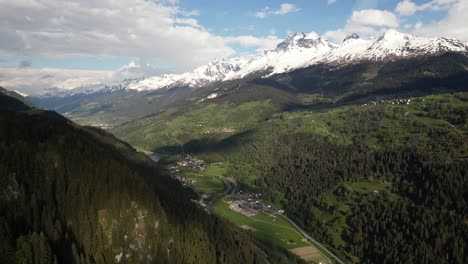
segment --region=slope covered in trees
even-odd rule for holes
[[[384,260],[388,262],[430,262],[435,259],[441,262],[466,263],[467,239],[467,178],[468,164],[466,158],[468,154],[467,137],[468,104],[466,92],[418,97],[388,98],[352,104],[318,104],[288,111],[252,112],[252,116],[257,116],[257,124],[237,125],[238,131],[221,134],[217,139],[204,140],[211,134],[198,133],[196,127],[191,130],[180,130],[188,141],[183,147],[186,152],[193,152],[207,160],[226,162],[230,166],[224,176],[236,178],[245,188],[264,193],[263,197],[286,209],[288,215],[318,239],[334,248],[336,253],[351,262],[375,263]],[[203,125],[208,124],[202,115],[194,117]],[[179,145],[159,150],[181,151]],[[226,104],[227,98],[219,99],[221,105]],[[146,138],[139,138],[140,145]],[[229,119],[232,115],[227,114],[225,118]]]
[[[295,262],[287,253],[259,244],[246,235],[231,228],[227,223],[207,214],[189,201],[193,194],[165,175],[163,171],[142,154],[136,152],[129,146],[105,132],[91,128],[79,127],[46,111],[31,108],[27,106],[6,109],[0,105],[0,234],[0,263],[242,263],[266,263],[265,251],[272,262]],[[2,101],[7,100],[17,106],[21,106],[21,101],[8,99],[6,95],[0,94]]]
[[[375,105],[352,106],[323,110],[315,113],[305,112],[287,113],[276,116],[252,134],[238,138],[234,144],[239,146],[227,155],[231,166],[229,173],[245,184],[261,190],[269,200],[286,207],[288,215],[319,239],[337,249],[350,261],[361,261],[366,263],[391,262],[430,263],[435,260],[442,263],[466,263],[467,241],[468,186],[467,133],[468,108],[465,92],[453,95],[442,95],[419,98],[413,103],[394,104],[394,100]],[[379,185],[389,187],[380,189],[374,187]],[[358,185],[368,185],[364,189]]]

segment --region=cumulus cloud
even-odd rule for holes
[[[336,42],[340,42],[348,35],[352,33],[356,33],[365,36],[373,36],[382,32],[390,28],[397,28],[400,23],[398,17],[393,13],[389,11],[384,10],[368,9],[363,9],[365,10],[354,11],[351,16],[347,21],[343,28],[326,32],[324,36],[329,39]]]
[[[399,2],[395,8],[395,12],[402,16],[410,16],[419,11],[430,10],[434,11],[445,10],[449,9],[453,4],[457,2],[457,0],[433,0],[426,3],[424,3],[420,5],[415,4],[412,0],[404,0],[400,2]]]
[[[431,37],[438,36],[449,37],[458,39],[468,43],[468,27],[466,21],[466,16],[468,13],[468,1],[463,0],[459,0],[452,5],[448,11],[446,16],[442,20],[424,24],[420,22],[416,23],[413,27],[413,33],[418,35]]]
[[[336,0],[328,0],[327,2],[329,5],[332,4],[336,3]]]
[[[79,56],[114,56],[141,57],[156,60],[166,65],[172,65],[179,71],[188,70],[205,63],[216,57],[224,57],[234,54],[234,50],[226,44],[223,38],[215,35],[203,28],[193,16],[199,15],[199,11],[183,10],[176,5],[177,1],[154,0],[150,1],[142,0],[108,0],[94,1],[90,0],[72,1],[46,0],[39,1],[29,0],[0,0],[0,34],[2,38],[0,45],[0,54],[11,55],[56,57]]]
[[[255,13],[255,16],[262,19],[268,16],[273,15],[284,15],[289,13],[296,12],[300,10],[296,5],[289,3],[282,3],[279,8],[279,9],[274,10],[267,6],[262,10]]]
[[[375,26],[379,26],[398,27],[399,23],[398,18],[392,12],[379,10],[368,9],[366,10],[362,10],[353,12],[352,17],[346,22],[351,25]]]

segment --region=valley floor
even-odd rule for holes
[[[260,194],[250,193],[248,191],[240,189],[235,181],[229,178],[223,177],[227,165],[221,163],[205,165],[202,167],[193,167],[186,165],[189,163],[197,163],[197,159],[190,157],[186,157],[181,159],[173,165],[169,166],[171,173],[174,177],[180,180],[182,184],[195,190],[201,197],[197,203],[209,212],[228,220],[242,230],[249,233],[262,241],[266,241],[282,248],[286,249],[295,254],[307,262],[314,263],[343,263],[340,259],[327,250],[326,247],[315,240],[284,214],[284,210],[275,207],[262,199]]]

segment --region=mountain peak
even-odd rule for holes
[[[302,32],[299,32],[293,35],[290,35],[283,41],[277,45],[277,49],[286,49],[292,47],[310,48],[310,47],[318,45],[319,43],[323,43],[322,39],[320,37],[317,33],[313,32],[308,33],[306,34]]]
[[[353,33],[349,35],[344,38],[343,42],[346,42],[347,40],[354,39],[358,39],[360,38],[358,34],[354,33]]]
[[[306,34],[305,36],[305,33],[301,32],[298,32],[290,37],[294,40],[299,40],[305,38]]]
[[[393,29],[389,29],[391,30],[388,30],[384,33],[378,38],[378,41],[389,40],[409,40],[415,38],[415,36],[409,34],[403,33]]]

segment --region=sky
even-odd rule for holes
[[[251,54],[263,49],[272,49],[285,37],[296,32],[315,32],[332,42],[339,43],[349,34],[356,33],[363,37],[377,37],[389,28],[421,36],[440,36],[456,38],[468,43],[468,27],[464,17],[468,12],[468,0],[258,0],[78,0],[74,1],[54,0],[0,0],[0,85],[21,88],[29,93],[34,86],[46,87],[51,86],[62,87],[116,77],[116,71],[133,61],[142,66],[146,74],[174,73],[188,71],[213,59]]]

